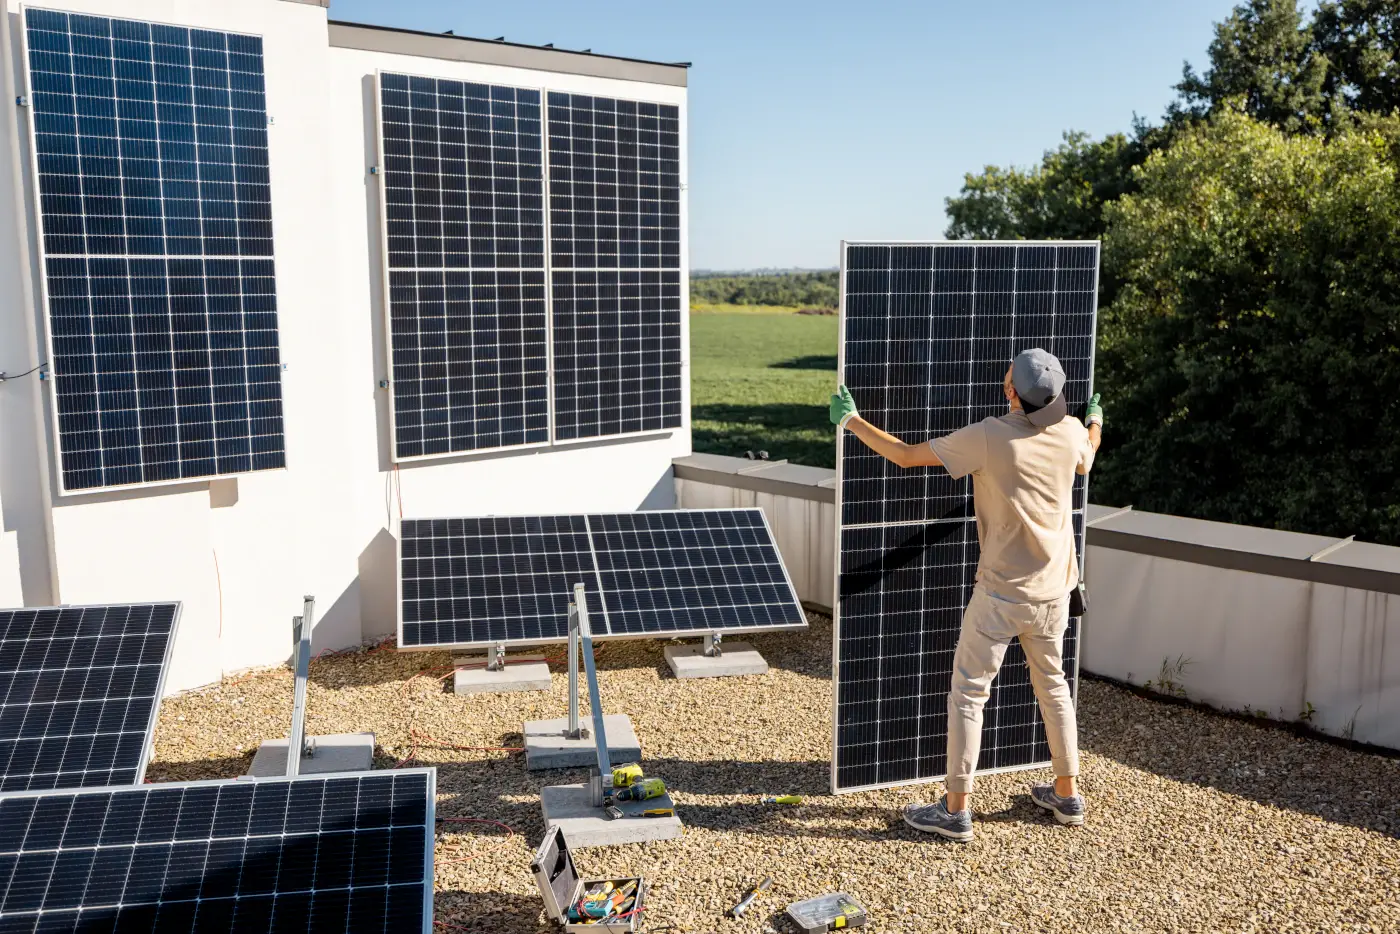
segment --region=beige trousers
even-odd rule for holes
[[[1078,775],[1077,726],[1072,696],[1063,669],[1063,639],[1068,623],[1068,597],[1035,604],[1012,603],[989,594],[978,586],[966,608],[954,660],[954,670],[948,701],[948,742],[946,787],[949,792],[971,792],[980,749],[984,706],[1011,639],[1018,637],[1028,662],[1033,687],[1045,725],[1054,773],[1058,778]]]

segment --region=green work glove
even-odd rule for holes
[[[831,396],[830,411],[831,422],[839,427],[844,427],[847,421],[858,414],[854,401],[848,388],[842,383],[837,393]]]
[[[1103,410],[1100,400],[1100,393],[1095,393],[1090,398],[1087,405],[1085,421],[1086,425],[1090,425],[1097,424],[1103,426]]]

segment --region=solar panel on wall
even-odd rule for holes
[[[665,430],[682,425],[681,338],[683,299],[681,292],[680,141],[679,107],[550,91],[548,112],[555,439],[566,441]]]
[[[54,387],[61,490],[72,491],[179,481],[284,467],[285,459],[261,37],[25,7],[24,28],[48,336]]]
[[[432,930],[433,861],[435,772],[429,768],[392,771],[147,785],[130,788],[0,795],[0,931],[247,932],[254,934],[329,930],[397,934]]]
[[[1066,371],[1070,413],[1082,413],[1091,385],[1097,287],[1098,243],[844,243],[842,249],[842,323],[841,374],[864,418],[906,441],[922,441],[1006,411],[1002,379],[1015,353],[1037,345],[1059,357]],[[942,468],[902,469],[882,459],[855,438],[838,439],[838,592],[834,628],[835,718],[832,789],[848,791],[941,779],[946,772],[946,705],[962,612],[972,591],[979,550],[970,479],[952,481]],[[1050,757],[1023,652],[1012,642],[986,707],[979,771],[1047,765]],[[1073,492],[1076,544],[1082,556],[1085,483],[1080,477]],[[1065,636],[1065,666],[1073,684],[1077,674],[1078,619]]]
[[[379,111],[393,425],[393,456],[397,460],[542,444],[549,442],[549,387],[542,134],[539,90],[381,72],[379,76]]]
[[[179,603],[0,609],[0,792],[140,783],[144,774],[180,609]]]
[[[400,548],[400,647],[488,647],[498,643],[533,644],[567,638],[567,609],[576,583],[587,585],[595,638],[671,636],[800,628],[807,622],[763,514],[759,509],[719,509],[555,516],[404,520]]]

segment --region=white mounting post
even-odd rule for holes
[[[498,642],[492,648],[488,650],[488,656],[486,668],[487,671],[503,671],[505,667],[506,648],[504,643]]]
[[[589,694],[597,760],[597,765],[600,778],[612,775],[602,707],[592,647],[591,632],[588,621],[585,586],[577,583],[574,590],[579,634]]]
[[[568,678],[569,706],[568,721],[564,736],[568,739],[575,740],[589,738],[589,729],[580,724],[579,683],[579,657],[580,651],[579,610],[577,604],[570,602],[568,610],[568,657],[569,661]]]
[[[708,633],[704,638],[703,647],[703,656],[711,658],[719,657],[724,653],[721,645],[722,637],[722,633],[718,632]]]
[[[291,730],[287,747],[286,776],[294,777],[300,774],[300,759],[312,751],[305,741],[305,711],[311,649],[311,638],[314,625],[314,597],[307,594],[304,598],[304,614],[293,618],[295,666],[295,688]]]

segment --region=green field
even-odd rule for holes
[[[828,419],[828,400],[836,385],[838,322],[837,316],[799,315],[767,306],[703,306],[690,315],[693,450],[742,457],[746,451],[768,451],[770,459],[834,468],[834,429]]]

